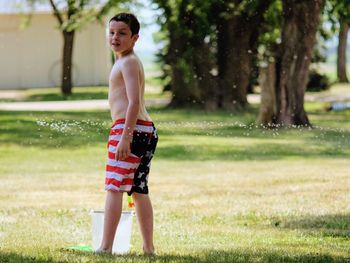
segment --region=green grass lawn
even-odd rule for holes
[[[23,102],[30,101],[54,101],[77,100],[100,100],[108,98],[108,86],[93,86],[91,87],[73,87],[72,95],[64,96],[61,93],[60,88],[56,87],[46,88],[37,88],[21,90],[6,90],[16,94],[16,96],[9,98],[1,96],[1,90],[0,93],[0,102],[14,102],[19,101]],[[159,73],[146,79],[145,95],[145,99],[171,99],[171,91],[163,91],[163,81],[158,77]],[[333,83],[328,90],[320,92],[308,92],[305,94],[316,96],[322,95],[331,96],[341,96],[349,93],[350,85],[342,83]],[[260,88],[255,88],[258,93]]]
[[[0,102],[32,101],[53,101],[76,100],[94,100],[107,99],[108,95],[108,86],[90,86],[82,87],[73,87],[71,95],[67,96],[62,95],[60,87],[34,88],[20,90],[12,89],[8,89],[7,91],[15,92],[17,96],[8,98],[1,96],[1,89],[0,92]],[[171,95],[169,91],[163,92],[164,81],[159,77],[162,75],[160,65],[154,62],[154,57],[145,55],[143,58],[145,66],[146,77],[145,82],[145,99],[170,98]]]
[[[58,87],[46,88],[37,88],[22,90],[18,90],[14,91],[18,94],[17,98],[0,98],[0,102],[30,101],[53,101],[76,100],[99,100],[108,98],[108,86],[98,86],[96,87],[74,87],[72,95],[67,96],[63,96],[59,88]],[[170,97],[170,92],[163,92],[160,85],[160,81],[155,78],[147,81],[146,88],[145,99],[166,98]]]
[[[310,118],[315,128],[265,129],[255,126],[254,121],[257,114],[256,105],[248,111],[232,114],[224,112],[207,113],[192,109],[176,110],[153,108],[150,112],[159,131],[160,140],[150,174],[150,194],[153,201],[155,217],[155,243],[158,256],[154,258],[142,256],[142,245],[139,230],[134,220],[131,254],[123,257],[95,255],[87,252],[73,252],[66,249],[71,246],[91,243],[91,228],[90,209],[104,208],[104,169],[106,158],[106,141],[111,123],[108,111],[64,112],[16,112],[0,111],[0,262],[230,262],[350,262],[350,199],[349,195],[350,111],[336,112],[325,112],[321,104],[306,104]]]

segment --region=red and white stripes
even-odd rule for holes
[[[134,175],[137,169],[140,164],[141,158],[134,155],[128,157],[122,161],[115,160],[116,149],[121,137],[124,127],[125,119],[121,119],[114,122],[109,135],[108,146],[108,158],[106,168],[105,189],[109,190],[126,192],[130,191],[133,184]],[[139,132],[148,133],[152,133],[153,131],[152,122],[145,121],[141,120],[137,120],[134,130]]]

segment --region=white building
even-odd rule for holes
[[[61,65],[63,45],[63,38],[62,34],[58,29],[58,23],[56,18],[52,14],[51,8],[48,4],[39,6],[32,12],[31,21],[28,27],[21,29],[21,25],[28,14],[28,7],[24,8],[19,8],[17,4],[22,1],[16,0],[12,1],[6,0],[0,0],[0,89],[11,89],[60,86],[61,72]],[[104,26],[98,23],[94,23],[88,25],[80,31],[76,32],[73,53],[73,84],[76,86],[83,86],[106,85],[108,82],[108,75],[111,65],[111,54],[106,41],[106,31]]]

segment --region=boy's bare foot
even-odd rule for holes
[[[112,253],[112,249],[108,249],[102,248],[101,247],[94,252],[100,254],[106,253],[107,254],[111,254]]]
[[[154,250],[153,246],[152,248],[147,248],[147,250],[144,246],[143,248],[144,254],[148,256],[155,256],[156,255],[154,251]]]

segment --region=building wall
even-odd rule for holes
[[[57,28],[58,23],[52,14],[33,14],[29,27],[20,30],[20,26],[23,16],[19,14],[0,14],[0,89],[7,89],[60,86],[61,73],[61,61],[63,45],[63,36]],[[77,32],[74,45],[73,56],[73,81],[75,86],[104,85],[108,84],[108,75],[111,65],[110,52],[106,40],[105,28],[101,25],[97,24],[91,24],[82,30]]]

